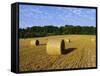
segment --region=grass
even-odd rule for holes
[[[81,68],[85,68],[96,67],[96,43],[95,41],[91,41],[91,39],[95,39],[96,38],[95,35],[60,35],[58,36],[52,36],[37,38],[20,39],[19,46],[19,70],[22,71],[30,71],[34,70],[35,71],[42,70],[59,69],[66,69]],[[46,51],[46,45],[45,45],[49,39],[53,39],[55,38],[61,38],[66,39],[66,38],[70,39],[71,42],[70,43],[66,42],[65,45],[66,49],[71,49],[70,50],[70,51],[65,53],[65,54],[60,55],[56,56],[52,56],[47,54]],[[34,46],[30,45],[30,41],[33,39],[37,39],[40,40],[40,45],[38,46]],[[69,50],[65,50],[67,51]]]

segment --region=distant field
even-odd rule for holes
[[[94,35],[60,35],[58,36],[52,36],[37,38],[21,39],[20,38],[19,47],[19,70],[22,71],[31,71],[35,70],[34,71],[42,70],[59,69],[68,69],[79,68],[83,68],[96,67],[96,42],[95,40],[96,36]],[[52,56],[47,54],[46,51],[46,45],[45,45],[49,39],[53,39],[55,38],[69,39],[72,41],[69,43],[65,42],[65,47],[68,48],[73,49],[68,53],[56,56]],[[40,45],[38,46],[34,46],[30,45],[30,41],[35,39],[38,39],[40,41]]]

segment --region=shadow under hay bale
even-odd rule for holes
[[[39,38],[39,46],[41,46],[46,45],[48,40],[46,39],[41,38],[40,40]]]
[[[60,52],[63,54],[68,54],[74,51],[76,48],[66,48],[68,49],[64,49]]]

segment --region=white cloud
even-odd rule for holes
[[[74,8],[73,10],[72,8],[72,12],[77,15],[81,15],[82,14],[82,10],[78,8]]]

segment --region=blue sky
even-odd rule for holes
[[[67,7],[68,8],[64,7],[60,7],[44,6],[28,5],[20,5],[19,8],[19,27],[22,28],[30,27],[35,26],[41,26],[52,25],[60,27],[60,26],[69,25],[73,25],[88,26],[96,26],[96,10],[94,9],[85,8],[81,8]]]

